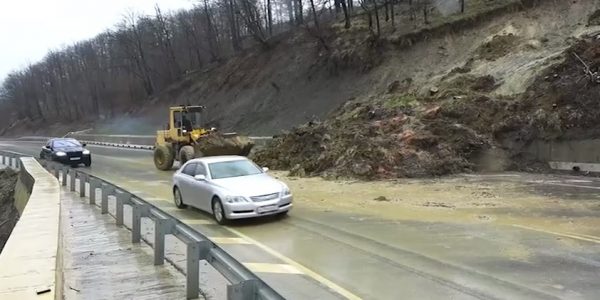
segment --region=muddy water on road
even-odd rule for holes
[[[401,180],[385,182],[333,181],[316,178],[287,177],[284,172],[273,172],[274,175],[288,183],[295,195],[297,203],[313,209],[324,211],[343,211],[392,220],[407,220],[428,222],[444,222],[469,224],[488,223],[525,226],[555,231],[574,232],[581,234],[600,236],[600,190],[584,191],[577,187],[549,185],[554,182],[563,182],[567,185],[574,184],[573,179],[564,179],[532,174],[503,174],[475,176],[459,176],[440,179],[422,180]]]

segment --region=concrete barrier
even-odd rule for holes
[[[0,256],[0,299],[62,299],[62,276],[60,256],[60,189],[58,181],[39,164],[33,157],[18,157],[12,153],[0,152],[3,161],[14,161],[15,157],[20,170],[17,186],[19,190],[15,195],[15,203],[20,214],[20,218],[13,230]],[[5,160],[6,156],[12,159]]]
[[[535,158],[540,161],[547,162],[551,168],[559,170],[573,170],[574,168],[585,172],[600,172],[600,139],[585,139],[583,140],[557,140],[551,141],[537,140],[531,143],[525,150],[526,154]]]

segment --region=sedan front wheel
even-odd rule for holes
[[[212,202],[212,204],[213,216],[216,222],[221,225],[224,225],[228,223],[228,220],[225,214],[225,212],[222,204],[220,199],[215,197]]]
[[[174,190],[174,202],[177,207],[178,208],[183,209],[187,207],[183,202],[182,196],[180,191],[179,188],[175,187]]]

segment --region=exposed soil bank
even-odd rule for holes
[[[0,172],[0,252],[1,252],[13,229],[18,220],[19,216],[18,212],[14,205],[14,198],[13,198],[15,187],[17,180],[17,173],[9,169],[2,169]]]

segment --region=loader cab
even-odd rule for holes
[[[203,130],[203,116],[204,106],[177,106],[170,108],[170,118],[169,129],[171,137],[177,137],[177,139],[185,139],[194,131]]]

